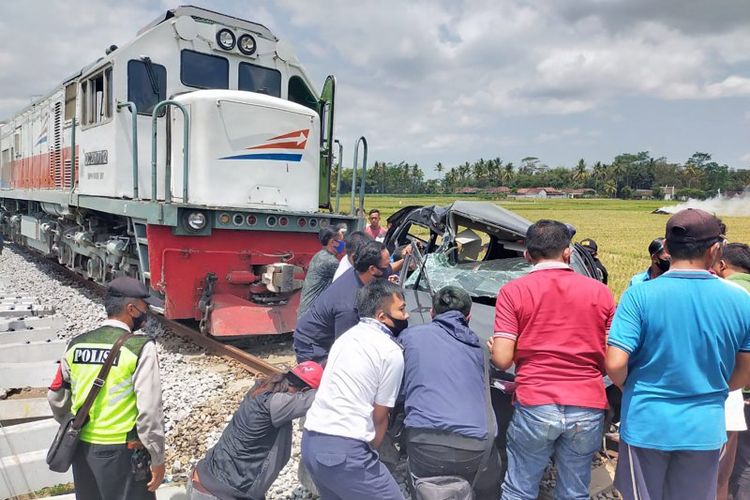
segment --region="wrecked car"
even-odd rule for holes
[[[493,306],[499,289],[506,283],[530,272],[531,266],[523,257],[525,248],[524,241],[526,232],[531,222],[515,213],[489,202],[457,201],[448,207],[432,206],[412,206],[404,207],[388,218],[389,228],[384,241],[392,255],[411,243],[414,251],[409,257],[409,265],[403,267],[401,277],[405,290],[426,293],[428,299],[432,292],[448,285],[460,286],[470,294],[477,305]],[[570,263],[575,271],[586,276],[598,279],[595,263],[588,250],[575,243]],[[472,326],[479,335],[489,336],[491,331],[493,308],[476,307],[471,317],[484,316],[485,309],[490,315],[489,322]],[[408,293],[414,297],[420,297],[419,293]]]

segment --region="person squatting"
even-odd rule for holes
[[[260,379],[248,393],[214,447],[196,464],[189,476],[188,499],[261,499],[291,456],[292,420],[302,417],[301,463],[323,500],[403,500],[404,494],[378,452],[384,442],[395,443],[407,464],[410,494],[416,499],[538,499],[542,477],[553,460],[556,474],[554,497],[558,499],[588,499],[593,458],[602,445],[609,409],[621,416],[615,486],[625,500],[750,499],[750,437],[747,430],[748,407],[743,401],[743,388],[750,386],[750,250],[746,244],[726,242],[726,227],[715,215],[689,208],[670,217],[663,236],[649,244],[650,268],[633,279],[617,305],[603,282],[576,273],[570,265],[573,233],[561,222],[541,219],[527,228],[525,257],[532,271],[499,288],[491,331],[472,330],[472,297],[460,287],[448,286],[433,293],[429,323],[410,325],[403,289],[389,278],[404,262],[393,260],[373,231],[379,228],[379,218],[365,231],[347,235],[321,234],[321,259],[326,260],[325,276],[311,284],[309,305],[299,318],[293,341],[298,365],[287,373]],[[163,429],[153,421],[161,419],[161,402],[151,394],[158,384],[158,371],[147,341],[132,346],[133,360],[121,369],[133,371],[135,390],[116,434],[109,433],[99,413],[91,416],[96,429],[81,436],[86,445],[74,464],[77,498],[150,498],[163,473]],[[134,486],[139,493],[110,496],[103,477],[126,465],[118,458],[106,464],[97,458],[101,449],[124,457],[132,437],[151,454],[152,478]],[[124,298],[107,309],[112,318],[102,327],[137,331],[147,291],[128,287],[111,292]],[[87,376],[70,351],[50,400],[60,415],[76,407],[78,378]],[[515,373],[511,420],[503,425],[494,415],[488,377],[512,369]],[[104,329],[90,334],[88,343],[111,344],[117,334]],[[340,274],[334,277],[335,257],[345,248]],[[584,245],[595,257],[599,249],[591,239]]]

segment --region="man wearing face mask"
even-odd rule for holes
[[[339,265],[339,258],[344,252],[345,243],[342,238],[343,233],[329,226],[319,230],[319,240],[323,248],[313,256],[308,267],[302,289],[297,317],[301,317],[328,286],[332,283],[334,275]]]
[[[638,284],[657,278],[669,270],[671,263],[671,258],[664,244],[666,238],[660,237],[653,240],[648,247],[648,251],[651,258],[651,265],[644,272],[637,274],[631,278],[628,287]]]
[[[123,344],[89,414],[89,419],[82,429],[72,466],[77,499],[123,499],[128,500],[155,499],[155,492],[164,478],[164,423],[158,361],[155,343],[150,337],[136,332],[147,322],[149,304],[164,305],[161,301],[150,296],[148,288],[141,282],[132,278],[122,277],[114,280],[108,285],[104,304],[108,318],[97,329],[74,337],[68,345],[48,394],[48,399],[56,420],[61,421],[81,407],[104,362],[106,355],[123,332],[136,333]],[[133,477],[133,460],[150,463],[150,480]]]
[[[309,361],[321,362],[325,360],[335,339],[360,321],[356,306],[357,290],[374,280],[387,277],[389,262],[389,252],[382,243],[370,239],[357,246],[354,257],[354,267],[346,272],[326,289],[299,319],[293,335],[293,345],[298,363]]]
[[[357,292],[357,305],[361,318],[360,322],[340,336],[333,345],[316,397],[306,419],[302,441],[302,459],[320,493],[322,500],[352,499],[367,500],[402,500],[403,496],[394,478],[380,460],[376,451],[380,446],[387,430],[390,410],[394,407],[404,371],[404,361],[401,349],[395,337],[408,326],[406,306],[400,287],[386,280],[374,280]]]

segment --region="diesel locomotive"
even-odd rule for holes
[[[62,81],[54,90],[0,124],[0,229],[8,240],[30,247],[102,285],[119,275],[139,278],[166,302],[163,313],[167,318],[197,320],[205,333],[225,337],[289,332],[294,329],[301,285],[307,265],[320,246],[316,236],[322,226],[344,224],[352,229],[359,219],[331,212],[331,171],[333,159],[335,78],[329,76],[318,93],[289,45],[260,24],[195,7],[183,6],[166,12],[144,28],[127,44],[109,47],[101,58]]]

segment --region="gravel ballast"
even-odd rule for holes
[[[254,378],[235,363],[206,353],[203,349],[165,331],[158,322],[150,320],[145,330],[155,338],[159,355],[165,417],[167,481],[182,482],[191,468],[217,440],[247,391],[254,382]],[[26,250],[7,246],[0,257],[0,275],[9,290],[36,296],[42,305],[55,307],[55,315],[64,318],[65,325],[58,336],[67,340],[73,336],[95,328],[106,318],[100,297],[88,287],[73,279],[57,263]],[[268,500],[313,499],[313,495],[298,483],[297,474],[299,464],[301,432],[299,422],[295,422],[291,459],[267,493]],[[294,361],[290,338],[280,343],[260,345],[251,352],[272,363],[290,366]],[[395,476],[407,499],[405,466],[401,465],[396,470]],[[619,498],[616,493],[607,492],[596,497],[601,500]],[[548,475],[542,486],[548,488],[554,484]]]

